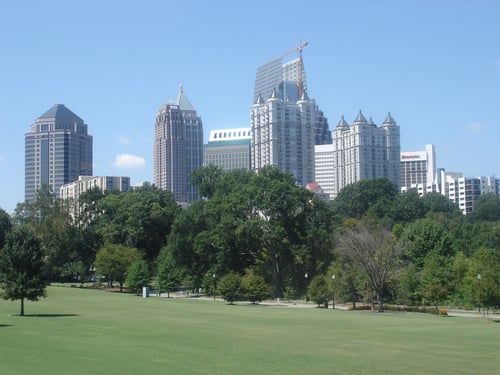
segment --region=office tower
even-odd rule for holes
[[[210,132],[209,140],[204,149],[204,165],[214,165],[219,167],[224,170],[241,169],[250,169],[250,153],[251,135],[250,128],[233,128],[235,129],[215,130]]]
[[[198,193],[196,187],[190,184],[191,173],[203,166],[203,130],[201,118],[184,93],[181,85],[175,100],[168,100],[160,107],[156,117],[154,144],[154,183],[158,188],[172,191],[177,202],[188,203],[198,200]]]
[[[351,126],[345,121],[343,115],[333,133],[333,155],[332,166],[334,170],[334,188],[332,193],[324,188],[325,192],[335,197],[341,189],[362,179],[379,178],[386,177],[399,188],[401,176],[400,167],[400,129],[389,113],[381,126],[377,126],[370,117],[368,122],[360,111]]]
[[[284,99],[285,101],[296,102],[301,99],[302,93],[307,91],[307,83],[302,56],[302,49],[309,44],[300,42],[298,47],[292,49],[280,57],[260,66],[257,70],[254,88],[253,103],[256,103],[260,95],[265,100],[270,97],[276,88],[279,97]],[[327,144],[332,143],[332,137],[328,122],[322,111],[316,106],[315,111],[314,125],[315,127],[315,144]],[[299,52],[299,57],[285,63],[284,58],[295,52]]]
[[[412,152],[408,151],[401,152],[401,191],[416,190],[421,195],[430,192],[434,192],[438,191],[437,180],[436,158],[434,146],[431,143],[425,146],[425,150]]]
[[[79,176],[92,175],[93,170],[92,159],[92,136],[88,135],[87,124],[79,117],[62,104],[56,104],[43,114],[32,124],[30,132],[25,134],[25,201],[31,201],[35,199],[37,190],[46,184],[55,195],[59,198],[60,188],[63,184],[77,180]]]

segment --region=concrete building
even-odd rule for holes
[[[335,176],[335,151],[334,144],[327,144],[323,145],[315,145],[315,178],[316,182],[321,188],[323,192],[328,198],[329,200],[333,200],[338,192],[336,191]]]
[[[203,130],[201,118],[184,93],[181,85],[175,100],[167,100],[160,108],[156,117],[154,143],[154,183],[157,188],[172,191],[178,202],[190,203],[198,199],[198,193],[196,187],[190,184],[191,173],[203,166]]]
[[[251,168],[256,172],[266,166],[274,166],[284,172],[293,174],[298,184],[304,186],[309,182],[314,182],[314,129],[315,107],[314,100],[310,100],[304,92],[300,100],[296,101],[284,100],[275,88],[269,98],[264,101],[260,95],[251,110],[251,132],[252,136],[251,149]]]
[[[82,194],[91,189],[96,188],[104,192],[115,190],[123,192],[130,190],[130,177],[116,176],[79,176],[78,180],[65,184],[60,187],[60,198],[66,201],[67,206],[73,214],[74,218],[80,211],[79,202],[81,194]]]
[[[371,118],[368,122],[360,111],[351,126],[345,121],[343,115],[333,133],[333,155],[332,164],[334,189],[328,190],[323,186],[324,191],[334,197],[345,187],[363,179],[380,178],[387,178],[400,188],[401,183],[400,158],[400,128],[389,113],[380,127],[375,124]]]
[[[401,191],[416,190],[421,195],[431,192],[436,192],[440,190],[437,184],[437,173],[435,147],[431,144],[425,145],[425,150],[419,151],[405,151],[401,152]]]
[[[80,117],[61,104],[56,104],[32,123],[30,132],[25,134],[25,201],[31,201],[35,199],[37,190],[46,184],[55,195],[59,198],[60,187],[67,183],[77,180],[79,176],[93,175],[93,138],[88,133],[88,127]]]
[[[464,215],[470,214],[474,209],[477,198],[483,194],[499,194],[500,180],[492,176],[488,177],[467,178],[460,172],[446,172],[443,168],[440,172],[438,181],[440,192],[458,206]]]
[[[214,130],[210,132],[209,140],[204,149],[204,165],[214,165],[219,167],[224,170],[243,169],[250,169],[250,156],[251,134],[250,128],[232,128],[234,129]]]

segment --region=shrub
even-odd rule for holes
[[[252,303],[257,303],[269,297],[271,293],[271,290],[269,286],[265,281],[263,277],[257,275],[250,270],[242,279],[242,285],[244,292],[245,297]]]
[[[442,316],[448,316],[448,309],[444,308],[440,308],[439,311],[439,315]]]
[[[219,293],[225,300],[231,304],[240,298],[242,293],[242,277],[238,274],[232,272],[222,277],[218,284],[218,289],[217,287]]]
[[[311,300],[320,306],[323,304],[326,308],[328,305],[328,301],[332,294],[332,293],[329,281],[324,275],[319,275],[314,277],[309,286],[308,291],[309,296]]]

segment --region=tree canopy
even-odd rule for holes
[[[49,282],[47,265],[45,261],[45,255],[42,248],[40,240],[33,230],[29,226],[21,225],[13,228],[6,238],[5,245],[0,252],[0,286],[3,291],[3,295],[4,299],[17,300],[21,301],[20,315],[24,316],[24,300],[36,301],[42,297],[46,297],[46,287]]]

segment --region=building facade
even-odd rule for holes
[[[260,95],[251,110],[251,168],[256,172],[266,166],[274,166],[284,172],[293,174],[298,184],[302,186],[315,181],[314,168],[314,143],[315,135],[314,130],[315,108],[314,100],[310,100],[304,92],[300,100],[296,101],[284,100],[275,88],[269,98],[264,101]]]
[[[250,128],[233,128],[235,129],[215,130],[211,131],[208,142],[204,148],[204,165],[214,165],[219,167],[223,170],[244,169],[250,169],[250,156],[251,134]]]
[[[307,92],[307,81],[304,66],[301,55],[301,50],[303,46],[307,45],[307,43],[294,50],[299,51],[299,57],[286,62],[280,57],[260,66],[257,70],[254,88],[253,99],[254,104],[259,100],[259,96],[265,100],[271,96],[274,90],[277,90],[278,96],[286,101],[293,102],[299,101],[302,97],[302,93]],[[332,142],[332,135],[329,129],[328,119],[325,117],[323,112],[316,105],[315,109],[314,122],[315,144],[328,144]]]
[[[154,183],[157,188],[171,191],[178,202],[189,203],[198,199],[198,193],[196,187],[190,184],[191,173],[203,166],[203,128],[201,118],[184,93],[181,85],[175,100],[167,100],[160,108],[156,116],[154,142]]]
[[[63,105],[56,104],[38,118],[31,126],[31,131],[25,134],[25,201],[31,201],[35,199],[37,190],[44,185],[48,186],[55,195],[59,198],[60,187],[67,183],[77,180],[79,176],[91,176],[93,171],[93,138],[88,133],[88,127],[83,120]]]
[[[323,170],[317,180],[325,192],[333,198],[345,187],[363,179],[380,178],[386,177],[399,188],[401,184],[400,159],[400,128],[389,113],[381,126],[377,126],[371,118],[368,122],[360,111],[353,123],[349,125],[342,116],[337,126],[333,132],[333,146],[318,148],[318,152],[323,154],[321,163],[319,158],[316,164],[318,171]],[[328,169],[327,162],[331,165],[331,175],[327,177]],[[323,180],[328,179],[328,186]],[[333,188],[327,188],[333,184]],[[321,185],[322,180],[325,186]]]
[[[438,183],[441,194],[445,196],[458,206],[464,215],[472,213],[474,209],[476,201],[481,194],[493,194],[498,195],[499,193],[500,180],[492,176],[488,177],[480,176],[482,177],[472,178],[464,177],[461,172],[447,172],[441,168]]]
[[[79,205],[80,195],[89,190],[96,188],[104,192],[115,190],[123,192],[129,191],[131,187],[130,184],[130,177],[116,176],[79,176],[78,180],[65,184],[60,187],[60,198],[66,201],[66,205],[75,218],[80,211],[80,203]]]
[[[425,146],[425,150],[419,151],[405,151],[401,152],[401,191],[403,192],[411,190],[416,190],[421,195],[430,192],[438,192],[437,179],[436,156],[434,145],[430,144]]]

